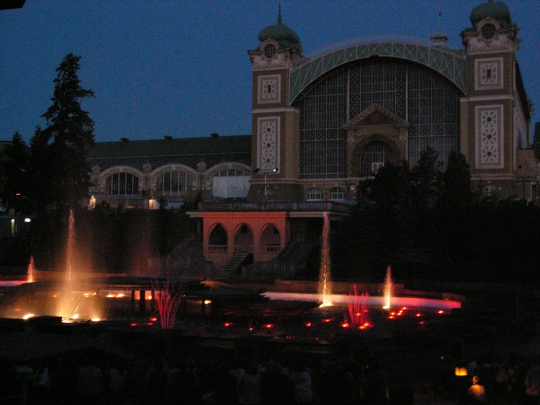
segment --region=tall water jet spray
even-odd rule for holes
[[[383,308],[388,310],[391,306],[391,302],[393,290],[393,283],[391,275],[391,266],[388,266],[387,269],[385,282],[384,287],[384,304]]]
[[[331,270],[330,247],[330,221],[328,212],[324,212],[323,219],[323,225],[321,245],[321,257],[318,292],[322,300],[322,306],[328,306],[332,305],[330,300],[331,292]]]
[[[72,263],[74,247],[75,233],[75,224],[73,210],[70,209],[69,215],[66,251],[66,262],[64,283],[60,299],[60,315],[63,318],[69,318],[74,315],[71,310],[71,295],[73,290],[72,273]]]
[[[28,283],[32,283],[34,281],[35,267],[35,263],[34,258],[35,257],[31,256],[27,270],[27,281]]]

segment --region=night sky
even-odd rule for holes
[[[32,136],[37,125],[46,126],[41,116],[51,104],[57,67],[68,52],[82,56],[79,74],[83,87],[94,90],[96,98],[82,103],[95,123],[95,141],[119,140],[122,136],[134,140],[147,139],[209,136],[213,131],[223,135],[249,134],[251,130],[251,66],[247,51],[260,45],[257,36],[262,28],[276,23],[279,3],[281,2],[283,22],[298,33],[306,56],[315,56],[321,48],[353,38],[384,34],[410,35],[426,39],[440,27],[449,34],[449,46],[461,48],[460,32],[471,25],[469,16],[473,8],[484,0],[335,0],[214,0],[27,0],[22,9],[0,11],[0,140],[10,140],[17,129],[27,141]],[[521,47],[518,56],[528,96],[540,112],[540,0],[506,0],[512,19],[520,28]],[[540,121],[537,111],[531,122]]]

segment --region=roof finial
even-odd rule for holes
[[[280,24],[282,23],[281,10],[281,5],[279,2],[278,9],[278,19],[277,23]]]

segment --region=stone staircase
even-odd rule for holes
[[[244,264],[248,261],[248,259],[252,257],[252,253],[246,252],[236,252],[229,260],[224,267],[217,271],[214,278],[218,280],[225,280],[229,279],[233,277],[238,273],[238,269]]]

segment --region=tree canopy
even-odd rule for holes
[[[55,85],[51,105],[42,116],[46,121],[46,127],[37,127],[28,147],[18,132],[14,134],[11,143],[7,145],[2,167],[4,172],[0,192],[6,207],[18,213],[29,214],[33,212],[43,212],[51,208],[74,207],[87,196],[90,180],[87,159],[88,153],[94,142],[94,123],[87,112],[82,108],[81,103],[85,98],[94,97],[93,91],[82,87],[78,76],[80,56],[70,54],[66,55],[56,70],[58,76],[52,81]]]

